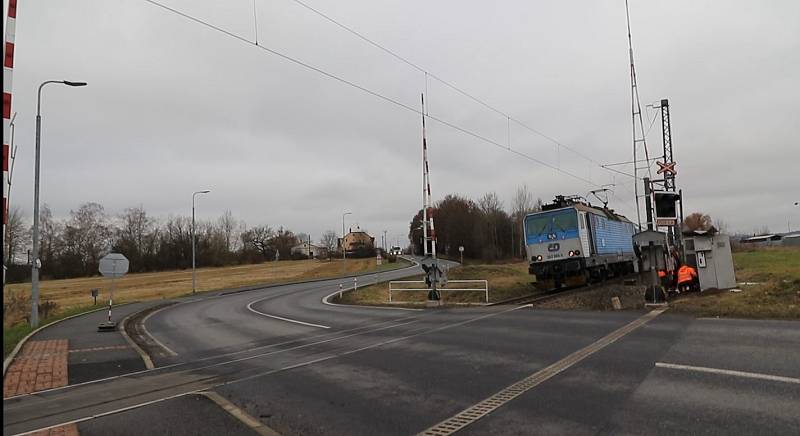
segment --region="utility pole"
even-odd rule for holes
[[[39,240],[39,224],[40,218],[39,214],[40,186],[40,159],[41,143],[41,101],[42,89],[49,84],[62,84],[73,87],[80,87],[88,85],[84,82],[61,81],[55,80],[49,80],[40,84],[38,88],[37,97],[36,127],[35,142],[34,198],[32,240],[33,257],[32,262],[31,287],[31,327],[37,327],[39,322],[38,315],[39,293],[39,271],[41,267],[41,262],[39,258],[40,243]],[[7,210],[3,210],[4,227],[6,223]],[[7,208],[7,203],[2,207]]]
[[[345,212],[342,216],[342,237],[341,241],[342,255],[343,262],[342,263],[342,275],[344,276],[346,271],[345,266],[346,257],[345,236],[345,217],[352,214],[352,212]]]

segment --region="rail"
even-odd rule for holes
[[[488,280],[448,280],[448,285],[453,284],[481,284],[483,287],[463,288],[442,287],[438,289],[441,292],[483,292],[485,295],[485,303],[489,304],[489,295]],[[425,280],[403,280],[399,281],[389,281],[389,302],[393,302],[393,292],[402,291],[423,291],[427,292],[431,290],[427,287],[408,287],[397,287],[409,284],[425,284]]]

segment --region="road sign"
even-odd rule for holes
[[[464,248],[463,246],[459,246],[458,250],[463,253],[464,252]]]
[[[104,276],[113,278],[120,277],[127,273],[129,268],[129,261],[124,255],[117,253],[109,253],[100,260],[99,265],[99,272]]]
[[[677,222],[678,221],[674,218],[657,218],[656,221],[656,225],[659,226],[675,226]]]
[[[103,276],[111,278],[111,286],[109,296],[108,317],[108,321],[101,323],[98,327],[98,331],[112,331],[116,329],[116,322],[112,321],[113,296],[115,279],[122,276],[128,272],[129,266],[129,261],[124,255],[117,253],[109,253],[100,260],[99,265],[99,271]]]
[[[659,167],[657,174],[670,174],[674,176],[678,173],[677,172],[675,168],[676,163],[674,162],[666,163],[658,161],[656,162]]]

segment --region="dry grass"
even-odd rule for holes
[[[775,319],[800,319],[800,249],[784,247],[770,247],[733,253],[738,282],[753,282],[757,284],[740,286],[741,292],[717,291],[708,291],[701,294],[689,294],[675,299],[671,304],[673,310],[708,317],[766,318]]]
[[[528,264],[524,262],[515,263],[466,265],[453,268],[448,271],[448,279],[453,280],[469,280],[484,279],[489,281],[489,302],[494,302],[530,294],[536,291],[531,284],[533,276],[528,274]],[[349,292],[344,295],[341,302],[347,304],[388,304],[388,283],[359,288],[358,292]],[[445,303],[484,303],[485,296],[483,292],[447,292],[445,287],[442,293]],[[423,304],[427,298],[427,293],[423,291],[412,291],[408,292],[393,292],[393,301],[413,305]],[[418,276],[410,280],[422,280],[422,276]],[[419,284],[421,286],[412,286],[419,288],[425,285]]]
[[[197,270],[197,290],[202,292],[260,284],[271,284],[292,281],[332,277],[343,274],[342,261],[301,260],[297,261],[268,262],[260,264],[215,268],[202,268]],[[181,270],[164,272],[129,274],[115,281],[114,303],[171,298],[191,293],[191,270]],[[40,285],[41,301],[54,301],[60,310],[68,310],[73,307],[91,304],[90,289],[100,288],[99,304],[108,300],[111,281],[102,277],[42,281]],[[345,273],[350,274],[375,270],[375,260],[371,258],[365,259],[348,259],[345,263]],[[4,307],[11,299],[11,293],[30,295],[30,283],[6,285],[3,292]],[[25,311],[12,311],[17,313],[4,313],[4,328],[24,320]],[[385,263],[381,266],[381,270],[407,266],[407,262],[400,261],[391,264]]]

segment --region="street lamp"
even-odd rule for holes
[[[40,154],[41,132],[41,97],[43,87],[48,84],[55,83],[76,87],[82,86],[86,86],[87,82],[55,81],[52,80],[41,83],[38,88],[37,99],[36,131],[35,136],[35,171],[33,224],[32,271],[31,308],[31,317],[30,322],[32,327],[37,327],[39,322],[38,315],[39,291],[39,270],[41,266],[41,262],[39,258],[39,200],[40,170]]]
[[[343,274],[344,276],[345,270],[346,251],[345,244],[345,216],[350,215],[353,213],[351,212],[345,212],[342,216],[342,240],[341,245],[343,253],[343,264],[342,268]]]
[[[195,198],[197,194],[205,194],[210,192],[210,190],[201,190],[193,193],[192,198],[192,225],[191,229],[192,247],[192,291],[194,295],[196,292],[196,267],[195,263],[196,255],[196,250],[195,246],[196,242],[195,233]]]

